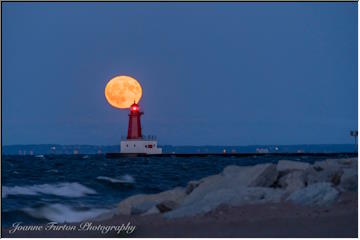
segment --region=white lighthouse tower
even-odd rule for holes
[[[130,154],[162,154],[162,149],[158,147],[155,137],[143,137],[141,129],[141,123],[140,118],[144,113],[140,111],[139,105],[134,102],[130,107],[129,119],[128,132],[126,140],[122,140],[120,145],[121,147],[121,153]]]

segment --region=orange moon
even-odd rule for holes
[[[137,104],[140,100],[142,95],[142,90],[141,86],[137,80],[131,77],[127,76],[116,76],[110,80],[107,84],[105,88],[105,96],[107,100],[110,105],[116,108],[129,108],[134,102],[134,100]]]

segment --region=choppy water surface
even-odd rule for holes
[[[185,186],[188,181],[197,179],[221,172],[225,166],[233,164],[242,166],[268,162],[276,163],[280,159],[285,157],[251,157],[247,158],[221,157],[177,158],[134,158],[108,159],[103,155],[53,155],[42,158],[31,156],[3,156],[2,163],[2,180],[3,226],[10,226],[13,222],[34,223],[44,223],[49,221],[66,222],[76,222],[96,216],[115,207],[118,202],[127,197],[139,193],[154,193],[170,189],[179,186]],[[291,159],[312,162],[323,158],[305,157]]]

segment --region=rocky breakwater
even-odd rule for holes
[[[269,163],[252,166],[227,166],[221,173],[203,178],[199,180],[189,182],[185,188],[180,187],[156,194],[141,194],[130,197],[119,203],[112,215],[122,214],[123,215],[139,215],[162,214],[166,218],[176,218],[190,216],[207,213],[215,209],[221,205],[236,206],[251,204],[290,202],[290,203],[308,206],[328,206],[336,202],[342,192],[351,191],[357,191],[357,158],[347,158],[345,159],[330,159],[316,162],[313,164],[297,161],[280,160],[277,164],[273,164]]]

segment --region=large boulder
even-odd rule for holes
[[[189,194],[184,200],[184,204],[189,204],[189,203],[201,200],[204,196],[210,192],[216,191],[220,189],[233,189],[239,187],[267,187],[272,185],[276,180],[278,175],[276,169],[275,165],[269,163],[267,164],[261,164],[253,166],[242,167],[236,166],[230,166],[226,167],[222,173],[217,175],[213,175],[202,179],[197,182],[191,182],[192,187],[188,184],[187,190],[188,189],[192,188],[192,190]]]
[[[189,194],[201,184],[203,188],[210,187],[217,182],[219,182],[222,178],[221,174],[216,174],[218,175],[211,175],[203,178],[199,180],[195,180],[188,182],[188,183],[185,189],[186,194]]]
[[[142,214],[146,212],[153,207],[156,206],[157,203],[158,202],[152,199],[147,199],[143,198],[144,201],[141,201],[137,203],[132,205],[130,210],[130,214],[133,215],[137,215]],[[145,194],[144,196],[146,196]]]
[[[343,173],[343,169],[338,167],[337,165],[326,165],[326,167],[320,169],[316,167],[320,165],[317,165],[305,171],[306,181],[308,185],[320,182],[328,182],[333,184],[334,185],[338,185],[340,182],[341,177]]]
[[[313,166],[314,166],[315,169],[319,171],[330,169],[348,169],[350,168],[357,169],[357,162],[358,162],[357,158],[341,158],[339,159],[328,159],[320,161],[316,161]]]
[[[200,185],[201,182],[202,184],[202,180],[196,180],[188,182],[188,183],[186,187],[186,191],[185,189],[186,194],[190,194],[194,189]]]
[[[156,214],[160,214],[160,210],[155,206],[151,208],[145,212],[146,213],[140,214],[143,216]]]
[[[183,200],[186,194],[184,188],[177,187],[171,190],[166,191],[156,194],[140,194],[132,196],[124,200],[118,204],[116,211],[117,214],[122,214],[126,215],[135,214],[141,214],[146,212],[160,203],[166,201],[173,201],[179,203]]]
[[[164,201],[156,205],[157,209],[158,208],[161,213],[167,212],[173,210],[179,206],[179,203],[175,202],[176,201],[167,200],[165,201]]]
[[[344,169],[344,172],[342,176],[341,177],[339,188],[343,191],[357,191],[358,187],[358,178],[357,169]]]
[[[318,170],[316,171],[321,171],[331,169],[331,170],[336,169],[341,169],[343,166],[340,164],[338,159],[325,159],[327,160],[317,161],[313,164],[314,169]]]
[[[230,183],[235,181],[235,184],[242,186],[257,187],[266,187],[270,186],[274,183],[278,175],[275,164],[266,163],[268,164],[260,164],[253,166],[248,167],[230,166],[226,167],[223,171],[221,175],[224,176],[225,180]]]
[[[211,211],[215,209],[219,206],[224,204],[230,206],[238,206],[246,204],[259,204],[269,202],[280,202],[281,198],[285,191],[278,189],[267,188],[261,187],[253,187],[235,186],[230,189],[225,189],[221,188],[207,193],[202,198],[197,201],[186,203],[185,202],[179,207],[172,211],[166,213],[163,215],[167,218],[175,218],[187,216],[193,216],[199,214],[203,214],[207,212]]]
[[[293,171],[281,177],[278,182],[278,185],[282,188],[286,190],[286,192],[293,192],[306,186],[305,177],[304,171]]]
[[[287,199],[287,201],[289,201],[295,204],[313,206],[327,206],[333,203],[338,199],[339,193],[336,189],[331,186],[331,183],[327,183],[323,182],[321,183],[317,183],[310,185],[305,188],[300,189],[292,193]]]
[[[212,175],[201,179],[196,181],[193,181],[189,182],[186,188],[186,194],[188,194],[187,198],[185,199],[193,198],[195,199],[197,195],[201,195],[223,185],[223,180],[224,178],[219,174],[215,175]]]
[[[276,167],[278,172],[288,172],[296,170],[305,170],[309,168],[310,166],[310,164],[305,162],[294,161],[284,160],[280,160],[277,165]]]
[[[312,183],[325,181],[327,182],[331,182],[335,185],[339,185],[342,181],[344,184],[339,188],[343,190],[357,189],[357,162],[358,162],[357,158],[343,158],[341,159],[329,159],[322,161],[318,161],[314,163],[313,167],[317,172],[317,174],[309,174],[308,182],[311,184]],[[343,175],[346,171],[346,175],[344,177]],[[356,181],[356,186],[354,185],[354,181]]]
[[[356,168],[357,170],[358,160],[357,158],[341,158],[343,159],[338,159],[338,163],[344,167],[347,168]]]

